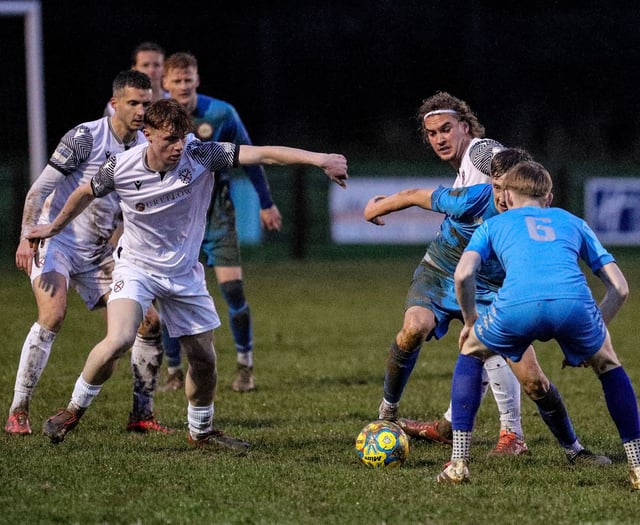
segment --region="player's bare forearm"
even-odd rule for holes
[[[241,165],[254,164],[280,165],[303,164],[315,166],[322,169],[328,177],[342,187],[346,187],[346,179],[348,179],[347,168],[347,160],[343,155],[337,154],[318,153],[301,149],[282,146],[257,146],[241,145],[239,153],[238,160]]]
[[[381,217],[390,213],[406,209],[413,206],[417,206],[427,210],[431,210],[431,196],[434,190],[426,189],[407,189],[388,196],[384,195],[376,195],[369,200],[364,211],[364,217],[368,221],[378,225],[385,225]]]
[[[597,277],[604,283],[606,291],[604,296],[599,305],[601,311],[606,325],[614,318],[628,297],[629,291],[628,284],[622,272],[616,263],[608,263],[596,272]]]
[[[45,200],[65,178],[61,172],[49,165],[47,165],[28,191],[25,201],[22,220],[22,237],[24,237],[25,233],[38,223],[41,215]]]
[[[454,276],[456,293],[456,297],[460,306],[465,326],[472,326],[478,316],[476,306],[476,273],[481,261],[480,255],[476,252],[472,251],[468,251],[463,253],[456,268]]]
[[[38,223],[41,213],[44,197],[38,192],[29,191],[25,200],[23,212],[21,234],[24,238],[25,233]]]
[[[76,217],[82,213],[95,198],[92,191],[90,183],[87,183],[80,186],[70,195],[62,209],[55,219],[49,224],[35,226],[24,235],[27,239],[34,240],[49,238],[57,234]]]

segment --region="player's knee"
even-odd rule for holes
[[[181,339],[181,346],[187,356],[190,366],[196,370],[208,370],[216,368],[216,355],[213,343],[211,332],[205,332],[207,333],[190,336],[186,336]]]
[[[621,364],[615,353],[612,349],[610,352],[603,353],[599,352],[588,361],[589,364],[592,368],[598,377],[599,376],[621,366]]]
[[[521,378],[520,381],[522,390],[527,396],[533,400],[537,400],[543,398],[549,391],[549,383],[541,377],[527,377],[525,378]]]
[[[246,300],[244,293],[242,280],[238,279],[220,283],[220,290],[231,311],[237,312],[247,307]]]
[[[418,316],[406,316],[398,338],[399,342],[402,342],[402,346],[409,348],[413,348],[418,345],[422,344],[426,339],[428,335],[433,328],[432,324],[428,323],[425,319]]]
[[[136,331],[122,330],[116,333],[108,333],[104,341],[111,354],[112,354],[118,358],[127,352],[133,345],[136,335]]]
[[[43,327],[55,333],[59,332],[62,327],[65,317],[66,311],[55,311],[54,310],[38,315],[38,323]]]
[[[143,320],[138,328],[138,334],[145,339],[154,339],[160,337],[162,329],[160,317],[156,309],[152,306],[147,311]]]

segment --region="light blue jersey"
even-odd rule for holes
[[[481,313],[474,326],[475,334],[489,349],[517,362],[533,340],[557,340],[569,364],[577,366],[586,361],[601,348],[606,336],[606,326],[579,264],[581,258],[594,273],[615,259],[603,247],[585,221],[559,208],[524,207],[511,210],[496,217],[480,226],[473,235],[466,250],[478,252],[484,261],[496,255],[506,271],[506,277],[491,306]]]
[[[484,262],[496,255],[507,274],[496,300],[507,305],[546,299],[567,299],[590,300],[592,296],[584,275],[577,263],[582,258],[594,273],[607,263],[614,262],[613,256],[606,251],[585,221],[559,208],[525,207],[511,210],[480,226],[474,234],[466,249],[479,252]]]

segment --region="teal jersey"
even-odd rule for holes
[[[240,145],[251,145],[252,143],[248,133],[238,113],[232,105],[222,100],[204,95],[197,94],[197,107],[192,114],[195,136],[204,141],[228,142]],[[256,165],[243,167],[258,195],[261,209],[270,208],[273,204],[269,187],[263,167]],[[229,178],[228,172],[218,172],[217,176],[221,181]]]
[[[459,260],[474,232],[481,224],[498,214],[494,201],[492,187],[489,183],[459,188],[451,188],[439,187],[432,193],[432,210],[445,214],[436,238],[430,243],[425,255],[425,260],[429,261],[452,276]],[[504,271],[496,258],[489,258],[483,265],[477,276],[478,293],[483,294],[487,292],[495,293],[501,285],[504,278]]]

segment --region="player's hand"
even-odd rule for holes
[[[260,211],[260,218],[262,227],[269,231],[280,231],[282,226],[282,217],[276,205],[274,203],[270,208],[262,209]]]
[[[376,225],[382,226],[386,224],[379,214],[379,212],[377,209],[377,202],[387,197],[385,195],[376,195],[370,199],[365,207],[364,212],[364,219]]]
[[[36,225],[23,236],[31,242],[38,244],[41,240],[54,236],[57,232],[53,230],[51,224]]]
[[[24,236],[28,241],[34,252],[33,255],[33,260],[37,266],[39,263],[39,256],[38,249],[43,243],[44,239],[51,237],[57,234],[59,232],[50,224],[46,224],[44,225],[37,225],[27,232]]]
[[[459,345],[459,350],[462,350],[464,344],[469,337],[472,329],[473,329],[473,326],[469,326],[465,324],[461,330],[458,343]]]
[[[19,270],[24,270],[29,276],[31,273],[33,263],[38,264],[37,258],[38,256],[38,249],[39,241],[35,242],[25,238],[21,238],[16,253],[16,265]]]
[[[347,188],[346,181],[348,179],[347,166],[347,160],[342,154],[326,154],[327,159],[321,166],[327,176],[334,182],[343,188]]]

